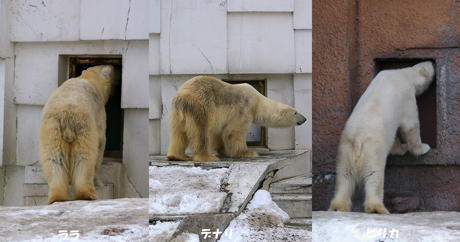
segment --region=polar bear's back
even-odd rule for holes
[[[403,68],[405,69],[382,71],[376,76],[359,100],[346,124],[343,136],[358,142],[376,139],[383,143],[391,143],[394,136],[400,124],[403,115],[407,108],[415,105],[415,88],[412,81],[413,78],[419,78],[415,74],[412,68]]]
[[[53,92],[47,102],[44,108],[44,111],[47,112],[50,107],[54,111],[68,109],[69,106],[73,106],[78,107],[78,113],[82,114],[83,113],[93,114],[95,113],[104,107],[103,101],[93,84],[91,84],[88,80],[80,78],[75,78],[67,81],[54,91]],[[81,105],[76,106],[75,103],[80,103]]]
[[[243,106],[252,105],[254,97],[248,94],[253,92],[253,90],[257,92],[254,88],[247,84],[240,84],[232,85],[212,77],[208,76],[197,76],[185,82],[174,96],[172,101],[179,101],[179,99],[185,99],[189,102],[193,102],[195,107],[198,105],[203,105],[209,108],[220,106],[225,106],[229,107],[234,106]],[[181,105],[179,102],[175,104]]]
[[[230,122],[234,122],[234,119],[243,119],[251,121],[253,120],[256,105],[258,105],[259,99],[257,95],[261,95],[254,88],[247,84],[240,84],[232,85],[224,82],[212,77],[206,76],[198,76],[189,80],[182,85],[173,97],[171,105],[171,109],[169,117],[169,123],[180,122],[182,126],[187,124],[188,120],[195,123],[204,129],[204,127],[209,127],[213,130],[220,130]]]

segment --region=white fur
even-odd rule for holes
[[[421,144],[418,114],[416,103],[416,96],[426,90],[434,78],[435,71],[432,63],[427,60],[412,67],[396,70],[389,70],[380,72],[371,83],[360,99],[346,124],[340,140],[337,162],[337,179],[335,196],[331,203],[330,211],[350,211],[351,205],[351,200],[356,184],[364,180],[366,196],[364,205],[366,212],[388,213],[383,204],[383,185],[385,164],[388,154],[397,154],[402,155],[409,151],[416,156],[425,154],[430,148],[427,144]],[[401,145],[396,134],[399,127],[402,135],[408,145]]]
[[[167,160],[187,160],[191,159],[185,154],[185,149],[189,144],[193,154],[193,161],[217,161],[219,158],[209,152],[215,150],[220,154],[237,158],[258,157],[257,153],[248,149],[246,143],[246,134],[252,122],[260,126],[275,127],[290,127],[303,124],[307,119],[290,106],[268,99],[248,84],[239,84],[231,85],[212,77],[204,76],[199,76],[191,79],[182,85],[173,98],[170,111],[168,115],[168,124],[170,132],[170,143],[167,156]]]

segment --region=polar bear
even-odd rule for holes
[[[364,181],[366,194],[364,204],[366,213],[389,214],[383,203],[384,172],[387,154],[395,154],[402,155],[409,151],[416,156],[426,154],[430,148],[427,144],[421,143],[416,97],[427,89],[434,78],[435,70],[432,62],[427,61],[408,68],[382,71],[377,75],[359,100],[345,126],[339,145],[337,161],[337,175],[335,196],[331,203],[329,211],[351,211],[351,200],[355,187],[358,182]],[[402,145],[396,135],[398,127],[403,138],[408,143]]]
[[[89,67],[80,77],[69,79],[53,92],[44,106],[42,120],[39,130],[39,150],[40,162],[49,186],[48,203],[73,200],[69,191],[69,183],[72,184],[75,200],[94,200],[98,199],[95,189],[95,185],[99,185],[98,172],[102,161],[106,140],[105,136],[106,124],[106,118],[105,105],[116,84],[116,80],[114,76],[114,67],[110,65]]]
[[[208,76],[197,76],[184,83],[173,97],[168,118],[168,124],[170,132],[170,142],[166,160],[181,160],[185,161],[190,159],[185,153],[186,148],[189,144],[193,154],[193,161],[219,161],[215,155],[210,153],[210,148],[220,154],[235,158],[252,157],[259,156],[256,152],[248,150],[246,143],[246,135],[251,123],[262,126],[275,127],[290,127],[303,124],[307,119],[293,108],[287,105],[273,101],[265,97],[249,84],[238,84],[232,85]]]

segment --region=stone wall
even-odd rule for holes
[[[24,205],[25,197],[23,184],[27,181],[34,184],[46,183],[42,172],[34,172],[38,166],[38,129],[44,104],[53,90],[68,77],[68,56],[120,56],[123,62],[121,107],[124,111],[123,122],[123,154],[122,163],[127,175],[125,178],[119,177],[110,179],[123,179],[124,188],[120,188],[126,195],[148,197],[148,154],[148,7],[149,1],[93,1],[89,0],[39,1],[34,2],[23,0],[18,1],[2,0],[0,16],[0,123],[3,127],[0,132],[3,144],[0,174],[0,205]]]
[[[443,210],[451,210],[460,211],[460,203],[452,201],[460,195],[458,183],[460,174],[459,163],[460,151],[457,147],[460,140],[459,132],[460,118],[460,99],[455,95],[459,92],[460,38],[460,29],[456,28],[460,21],[458,14],[460,6],[456,1],[408,1],[402,2],[386,1],[333,1],[313,1],[313,19],[322,21],[314,21],[313,84],[313,174],[313,198],[314,210],[326,210],[332,198],[335,184],[335,167],[338,145],[341,133],[347,120],[358,100],[380,68],[381,62],[404,62],[410,60],[433,60],[436,64],[436,82],[433,86],[436,91],[435,109],[419,106],[420,113],[426,112],[436,116],[436,146],[427,154],[418,158],[408,155],[400,157],[392,156],[388,157],[385,179],[385,192],[404,196],[419,197],[421,201],[420,209],[428,211]],[[354,204],[354,210],[362,210],[362,193],[358,192]]]
[[[311,148],[311,46],[312,39],[311,30],[311,1],[295,0],[248,1],[242,0],[216,1],[194,1],[180,0],[174,1],[156,0],[151,2],[149,47],[150,65],[150,108],[149,112],[150,126],[150,155],[166,154],[169,143],[169,133],[166,120],[172,96],[185,81],[197,75],[208,75],[231,81],[266,80],[266,93],[269,98],[293,106],[308,119],[304,125],[288,129],[268,129],[267,147],[271,149],[298,149],[303,150]]]

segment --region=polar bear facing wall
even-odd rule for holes
[[[105,134],[106,126],[106,118],[105,105],[116,83],[113,66],[108,66],[97,66],[89,68],[79,77],[70,79],[65,82],[52,93],[44,107],[42,120],[39,130],[39,150],[40,162],[49,186],[48,204],[55,202],[72,200],[69,189],[69,183],[72,184],[75,200],[93,200],[98,199],[95,189],[95,185],[99,184],[98,173],[101,165],[106,142]]]
[[[425,154],[431,148],[426,144],[421,143],[419,123],[416,101],[416,96],[424,92],[434,79],[435,70],[432,62],[427,61],[408,68],[382,71],[373,80],[358,102],[346,124],[340,140],[337,161],[337,175],[335,196],[331,203],[329,211],[351,211],[351,200],[356,184],[363,181],[365,185],[365,212],[387,214],[389,213],[383,204],[384,171],[388,154],[394,154],[403,155],[408,151],[417,156]],[[396,135],[399,127],[403,139],[408,143],[402,145]]]
[[[303,124],[307,119],[290,106],[270,100],[261,94],[254,88],[248,84],[238,84],[232,85],[208,76],[197,76],[185,82],[173,97],[168,118],[168,124],[170,132],[170,141],[167,156],[167,160],[191,160],[184,152],[189,144],[193,154],[193,161],[215,161],[220,160],[209,151],[214,149],[217,153],[231,157],[239,158],[248,157],[258,157],[257,153],[248,149],[246,143],[246,134],[251,124],[270,127],[290,127]]]

